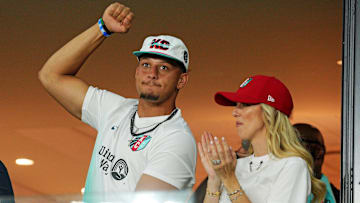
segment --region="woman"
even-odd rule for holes
[[[235,106],[233,113],[236,123],[239,139],[249,140],[251,144],[250,149],[251,155],[247,157],[236,160],[236,155],[224,138],[219,139],[206,132],[203,135],[198,147],[202,163],[208,174],[207,194],[203,202],[240,202],[245,203],[249,202],[256,203],[274,202],[293,203],[305,203],[309,194],[314,193],[313,202],[321,202],[325,194],[324,184],[312,175],[312,157],[302,146],[294,129],[288,120],[293,108],[293,103],[290,93],[283,83],[273,77],[258,75],[246,79],[235,93],[229,92],[218,92],[215,96],[215,100],[218,104],[226,106]]]

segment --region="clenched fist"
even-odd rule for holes
[[[105,11],[102,18],[105,24],[109,31],[117,33],[127,33],[131,26],[131,22],[134,17],[134,14],[129,10],[131,9],[121,4],[116,2],[108,6]]]

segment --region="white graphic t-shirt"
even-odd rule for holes
[[[93,152],[88,172],[85,189],[84,202],[94,202],[115,200],[122,195],[135,191],[136,186],[142,174],[146,174],[154,177],[174,186],[179,189],[187,189],[192,187],[195,182],[196,150],[195,141],[187,124],[181,116],[181,110],[177,109],[175,115],[170,119],[161,124],[151,132],[143,134],[140,132],[145,132],[168,118],[168,115],[164,116],[139,118],[136,112],[137,108],[138,100],[125,98],[113,93],[90,86],[85,97],[82,109],[82,121],[97,129],[98,133]],[[135,118],[133,131],[140,135],[135,136],[131,135],[130,130],[131,117]]]

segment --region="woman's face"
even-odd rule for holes
[[[262,134],[265,135],[266,130],[265,125],[263,119],[263,113],[262,108],[260,104],[251,104],[237,103],[236,107],[235,108],[232,113],[236,120],[236,126],[238,133],[239,137],[242,139],[250,140],[250,142],[253,138]]]

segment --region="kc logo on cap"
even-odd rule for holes
[[[170,43],[168,41],[160,39],[153,39],[149,48],[152,48],[164,50],[168,50],[170,45]]]
[[[132,53],[138,57],[139,57],[143,54],[153,54],[158,55],[175,60],[183,64],[186,70],[187,71],[188,71],[189,59],[189,55],[188,50],[184,43],[178,38],[172,36],[166,35],[162,35],[158,36],[150,36],[145,39],[143,43],[142,48],[138,51]]]

